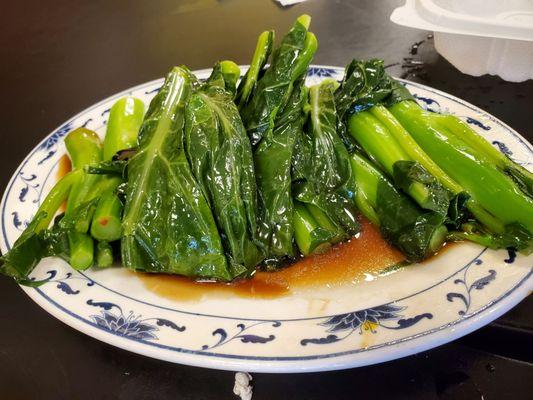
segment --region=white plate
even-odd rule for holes
[[[411,266],[391,275],[357,285],[298,289],[287,296],[274,299],[256,299],[236,297],[207,297],[200,301],[178,301],[160,297],[147,289],[137,277],[121,268],[75,272],[62,260],[50,258],[40,263],[32,275],[37,279],[49,278],[49,282],[38,288],[22,287],[32,299],[52,315],[76,329],[102,341],[133,352],[172,362],[218,369],[270,372],[296,372],[330,370],[373,364],[413,354],[450,341],[481,327],[501,315],[527,296],[533,287],[532,268],[533,256],[515,258],[506,251],[493,251],[466,243],[455,246],[430,262]],[[55,180],[59,160],[65,152],[63,138],[74,127],[85,126],[103,135],[109,110],[114,101],[127,94],[136,96],[148,103],[160,87],[162,80],[156,80],[119,93],[87,109],[68,121],[43,140],[26,158],[12,177],[1,203],[1,250],[8,251]],[[511,128],[476,107],[447,94],[419,84],[404,82],[425,108],[455,113],[505,153],[524,166],[533,164],[532,146]],[[316,66],[310,69],[308,79],[310,84],[327,77],[342,79],[343,68]],[[199,78],[205,78],[210,71],[197,71]]]

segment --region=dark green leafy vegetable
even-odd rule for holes
[[[223,76],[221,63],[215,65],[212,74],[205,84],[192,94],[185,112],[185,140],[186,150],[192,171],[210,204],[221,235],[226,253],[229,257],[232,277],[240,276],[249,272],[264,258],[261,249],[257,247],[255,237],[257,230],[256,214],[257,204],[257,189],[254,176],[254,169],[251,146],[237,108],[232,100],[232,93],[226,89],[227,79]]]
[[[519,223],[529,232],[533,232],[533,200],[523,193],[510,178],[501,173],[497,166],[478,151],[456,136],[448,132],[441,126],[434,123],[433,116],[423,110],[415,103],[411,101],[403,101],[390,107],[390,110],[423,149],[449,176],[463,186],[474,201],[484,209],[487,218],[472,211],[476,217],[494,233],[502,235],[507,230],[506,225]]]
[[[533,247],[533,235],[519,223],[514,223],[506,225],[504,233],[496,234],[487,230],[486,228],[475,221],[471,221],[461,225],[461,231],[452,231],[447,236],[447,240],[452,241],[468,240],[493,249],[511,248],[522,252],[526,254],[530,254]]]
[[[277,119],[275,129],[267,133],[254,152],[255,171],[259,197],[259,238],[265,246],[270,259],[294,255],[293,242],[294,229],[293,224],[293,204],[291,188],[291,164],[295,141],[302,130],[306,115],[303,108],[307,101],[307,91],[301,78],[295,85],[291,97]]]
[[[346,120],[351,113],[363,111],[381,103],[386,98],[391,94],[392,88],[392,84],[391,80],[384,70],[383,60],[375,59],[364,61],[354,59],[346,66],[344,78],[335,94],[335,101],[340,120]]]
[[[352,171],[348,152],[341,139],[337,134],[337,117],[333,93],[338,85],[335,81],[327,80],[310,88],[310,117],[307,131],[302,133],[298,141],[293,159],[293,196],[308,207],[311,214],[322,229],[330,231],[333,235],[333,242],[344,240],[356,233],[359,228],[355,215],[355,205],[354,198],[356,189],[352,177]]]
[[[347,65],[344,78],[335,94],[335,100],[338,117],[338,125],[337,130],[348,149],[351,153],[358,146],[352,137],[347,132],[347,121],[349,116],[354,112],[362,111],[380,103],[385,98],[390,95],[392,89],[391,82],[384,70],[383,61],[375,59],[364,61],[354,60]]]
[[[294,83],[306,73],[309,64],[316,50],[317,44],[315,36],[308,31],[310,16],[304,15],[297,19],[289,33],[284,36],[279,47],[274,51],[271,64],[258,81],[248,102],[241,110],[241,116],[253,146],[257,145],[263,137],[273,130],[278,113],[282,110],[289,99],[293,90]],[[258,65],[262,63],[263,59],[259,57]],[[250,78],[253,83],[253,76],[250,72]],[[265,53],[268,54],[268,45]]]
[[[122,261],[127,268],[151,272],[161,272],[224,280],[230,280],[232,276],[228,268],[216,224],[208,204],[200,187],[192,174],[183,146],[185,108],[191,94],[192,86],[190,72],[182,67],[175,67],[168,74],[164,84],[151,103],[140,131],[138,152],[128,161],[128,182],[123,221],[123,236],[121,242]]]
[[[414,262],[423,260],[438,250],[444,242],[447,230],[443,224],[444,216],[436,212],[422,209],[404,194],[398,191],[386,177],[369,162],[356,153],[352,153],[351,159],[354,176],[358,189],[356,196],[356,202],[359,209],[370,221],[379,226],[384,237],[403,252],[409,260]]]
[[[311,17],[304,15],[299,17],[288,34],[284,36],[279,46],[273,53],[271,64],[265,71],[257,74],[259,78],[246,105],[241,108],[241,116],[251,142],[254,147],[254,161],[259,200],[259,219],[258,224],[259,240],[263,243],[269,262],[288,256],[294,255],[293,203],[291,189],[291,164],[295,142],[302,129],[306,115],[303,108],[307,100],[307,92],[304,86],[304,80],[308,66],[316,50],[317,45],[315,36],[307,30]],[[265,57],[260,54],[269,54],[270,35],[265,35],[266,46],[261,46],[254,63],[258,65],[264,64]],[[248,75],[253,83],[255,72]]]
[[[421,261],[438,250],[445,240],[468,240],[496,249],[508,247],[528,253],[533,250],[533,174],[512,162],[457,117],[424,112],[403,84],[386,75],[382,60],[352,61],[347,67],[341,85],[329,79],[308,89],[304,84],[310,62],[318,46],[315,36],[309,32],[310,16],[301,15],[273,52],[274,32],[265,30],[259,37],[250,68],[237,86],[241,71],[235,63],[226,60],[216,64],[210,77],[204,83],[183,67],[173,67],[143,120],[144,106],[137,98],[125,97],[111,107],[104,147],[96,133],[82,127],[70,132],[65,141],[74,169],[56,184],[11,250],[0,258],[0,272],[26,285],[39,286],[28,275],[43,257],[58,256],[70,262],[74,269],[82,270],[91,266],[110,267],[120,252],[125,267],[145,272],[179,274],[195,278],[227,281],[240,277],[249,277],[260,263],[265,269],[275,269],[296,256],[320,252],[358,232],[355,207],[380,229],[384,237],[404,253],[409,262]],[[52,220],[66,199],[66,211]]]

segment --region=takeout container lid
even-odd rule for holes
[[[529,0],[407,0],[405,5],[393,10],[390,20],[401,25],[435,32],[435,46],[437,51],[461,71],[468,74],[477,76],[487,74],[498,75],[508,81],[522,81],[533,78],[533,1]]]

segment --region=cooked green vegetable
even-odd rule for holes
[[[337,117],[333,93],[338,85],[335,81],[327,80],[322,83],[311,87],[309,96],[310,102],[310,118],[307,131],[302,133],[298,141],[293,159],[293,196],[308,207],[309,211],[321,228],[330,232],[329,240],[336,242],[347,239],[357,232],[359,228],[355,215],[355,205],[354,198],[356,190],[353,179],[349,156],[345,146],[336,131],[337,123]]]
[[[134,147],[136,146],[139,129],[143,119],[144,113],[144,104],[140,99],[129,96],[120,99],[114,103],[110,110],[103,147],[103,160],[110,160],[118,151]]]
[[[397,125],[392,120],[391,116],[378,109],[375,117],[372,113],[372,107],[391,94],[392,84],[390,79],[385,72],[382,60],[371,60],[367,62],[354,61],[347,67],[346,74],[336,95],[337,104],[349,134],[371,159],[379,164],[394,181],[397,186],[407,193],[423,208],[435,211],[446,216],[451,196],[434,175],[430,174],[418,160],[419,155],[426,160],[421,149],[416,148],[406,152],[402,146],[401,141],[397,140],[398,133]],[[414,140],[408,147],[414,146]]]
[[[73,230],[68,232],[68,237],[70,252],[70,265],[77,270],[84,270],[93,265],[94,255],[94,241],[90,235]]]
[[[84,233],[88,230],[98,191],[102,187],[100,177],[96,179],[84,171],[84,166],[101,161],[101,143],[96,133],[84,128],[78,128],[67,135],[65,142],[74,169],[63,177],[52,189],[39,208],[34,218],[8,253],[1,258],[2,264],[0,271],[16,278],[22,282],[28,279],[28,275],[42,258],[49,256],[58,255],[70,261],[73,267],[79,269],[86,268],[92,264],[93,253],[87,250],[92,246],[92,238]],[[52,219],[60,207],[67,200],[67,211],[58,220],[51,229],[47,229]]]
[[[357,146],[355,140],[348,134],[346,122],[350,114],[368,109],[373,105],[378,104],[391,93],[391,84],[390,80],[384,71],[382,60],[373,59],[366,61],[360,61],[354,59],[345,67],[345,74],[340,86],[335,93],[335,100],[338,117],[338,124],[337,131],[343,140],[349,151],[352,152]]]
[[[122,230],[122,225],[121,216],[123,207],[120,200],[115,192],[116,188],[121,182],[120,180],[116,181],[117,185],[104,193],[102,195],[99,199],[92,219],[90,232],[93,237],[98,240],[113,241],[121,238]]]
[[[391,111],[425,151],[454,179],[468,190],[476,200],[480,202],[488,211],[505,223],[522,221],[529,230],[533,230],[533,213],[531,213],[533,202],[529,199],[514,186],[512,181],[501,174],[495,166],[476,150],[468,145],[460,139],[439,126],[432,125],[433,117],[413,102],[405,101],[392,106]]]
[[[234,62],[230,61],[223,61],[217,64],[221,71],[216,73],[221,75],[224,85],[225,90],[234,98],[236,94],[237,88],[237,83],[240,77],[240,69]],[[216,76],[216,80],[219,81],[220,77]]]
[[[454,115],[446,115],[436,114],[431,116],[444,128],[440,131],[444,133],[451,133],[466,143],[470,148],[474,148],[479,154],[485,156],[487,160],[493,163],[500,169],[514,180],[518,187],[526,194],[530,197],[533,197],[533,174],[521,166],[515,163],[509,158],[495,148],[487,141],[466,124]]]
[[[307,92],[304,86],[304,80],[308,66],[316,50],[316,37],[308,29],[310,17],[305,15],[298,18],[290,31],[283,38],[278,48],[274,51],[271,64],[260,76],[248,102],[241,110],[241,116],[251,142],[254,147],[254,161],[259,198],[259,238],[265,249],[270,263],[277,259],[294,255],[294,244],[293,209],[291,189],[291,162],[296,138],[301,131],[306,117],[303,107],[307,100]],[[264,64],[263,58],[256,53],[253,64]],[[270,45],[266,45],[266,50],[258,52],[268,53]],[[249,78],[254,80],[255,73],[250,73]],[[269,35],[265,41],[270,42]]]
[[[297,19],[289,33],[283,37],[280,45],[273,53],[271,64],[259,79],[249,101],[241,110],[241,116],[253,146],[257,145],[263,137],[273,130],[278,113],[282,110],[289,99],[293,90],[294,83],[306,73],[309,64],[316,50],[317,44],[315,36],[308,31],[310,16],[303,15]],[[261,64],[262,58],[258,56],[259,60],[256,64]],[[249,78],[253,81],[253,77],[251,73]]]
[[[356,153],[352,153],[351,158],[352,166],[357,187],[356,202],[359,209],[370,221],[379,226],[383,236],[404,253],[410,262],[420,261],[435,253],[442,245],[445,239],[447,231],[443,223],[445,217],[436,212],[422,209],[413,202],[409,197],[397,190],[385,176],[368,161]]]
[[[81,177],[73,186],[68,198],[65,216],[62,221],[64,226],[73,225],[76,230],[81,233],[85,233],[88,231],[94,207],[91,207],[92,201],[100,193],[95,188],[102,183],[102,177],[98,175],[89,174],[83,169],[90,165],[99,163],[102,159],[102,144],[96,132],[90,130],[85,128],[77,128],[69,133],[65,139],[65,144],[74,170],[83,170]]]
[[[511,179],[503,174],[491,160],[440,125],[435,123],[435,119],[414,102],[407,100],[391,106],[390,110],[423,149],[446,173],[466,190],[476,204],[483,208],[485,215],[474,214],[491,232],[506,238],[505,232],[509,230],[509,226],[522,225],[526,234],[518,248],[523,249],[531,245],[529,237],[533,231],[533,200],[522,192]],[[511,241],[516,244],[516,240]]]
[[[152,272],[161,272],[224,280],[230,280],[232,276],[228,268],[216,224],[206,199],[191,171],[183,146],[185,108],[191,95],[192,87],[190,72],[182,67],[175,67],[169,73],[162,87],[151,103],[140,131],[138,151],[128,162],[128,177],[121,244],[122,261],[127,268]]]
[[[144,103],[135,97],[125,97],[120,99],[111,107],[103,147],[103,155],[104,161],[86,172],[93,173],[95,168],[101,168],[97,173],[107,172],[107,176],[103,177],[98,194],[99,198],[92,218],[90,231],[92,236],[99,241],[113,241],[121,238],[122,230],[122,217],[123,205],[116,192],[117,188],[123,181],[119,178],[125,173],[119,168],[120,174],[113,169],[103,172],[102,167],[111,166],[115,167],[120,164],[115,158],[119,152],[136,147],[138,135],[144,114]],[[97,261],[98,265],[102,264]],[[107,188],[101,187],[105,185]]]
[[[96,266],[101,268],[105,268],[110,266],[114,263],[113,251],[111,246],[108,242],[104,241],[98,241],[96,249]]]
[[[31,222],[16,241],[9,252],[0,257],[0,272],[4,274],[15,278],[21,282],[27,281],[30,273],[40,260],[46,256],[51,255],[48,247],[50,243],[45,232],[57,211],[67,198],[74,183],[78,181],[82,173],[82,170],[76,170],[67,174],[59,181],[55,185],[46,197],[40,206]]]
[[[65,143],[71,162],[73,170],[82,169],[86,166],[96,164],[102,160],[102,143],[96,132],[83,127],[81,127],[69,132],[65,139]]]
[[[240,109],[246,105],[249,99],[251,94],[254,89],[261,74],[264,72],[263,69],[266,64],[272,50],[274,38],[274,31],[265,31],[259,35],[259,36],[250,67],[239,84],[235,101],[239,108]]]
[[[295,241],[299,249],[303,255],[308,255],[312,253],[319,253],[329,248],[332,242],[335,238],[335,233],[329,230],[322,228],[319,223],[310,212],[306,206],[302,203],[295,201],[294,204],[294,216],[293,220]]]
[[[121,98],[111,108],[103,146],[97,134],[85,128],[74,129],[64,140],[74,168],[54,186],[12,249],[0,258],[0,272],[33,287],[43,283],[27,277],[43,257],[57,256],[69,261],[74,269],[82,270],[91,266],[110,267],[119,252],[124,266],[133,270],[184,275],[193,278],[225,281],[253,275],[255,267],[274,268],[299,256],[322,252],[338,242],[348,239],[359,231],[356,208],[379,228],[385,238],[404,253],[411,263],[423,260],[440,249],[445,240],[469,240],[494,249],[511,248],[527,253],[533,250],[533,174],[512,162],[457,117],[426,112],[416,103],[406,87],[386,74],[382,60],[351,61],[340,84],[328,79],[308,89],[305,85],[308,67],[317,49],[316,37],[309,31],[310,17],[302,14],[273,51],[274,32],[266,31],[259,36],[250,68],[241,80],[239,67],[229,60],[216,63],[208,80],[199,80],[185,67],[173,67],[144,115],[144,103],[132,97]],[[66,200],[66,212],[55,215]]]
[[[294,229],[293,222],[293,203],[291,189],[291,164],[294,146],[296,138],[303,128],[306,116],[303,107],[307,100],[307,93],[302,79],[295,84],[293,92],[289,101],[278,117],[274,130],[266,134],[254,152],[254,158],[256,178],[259,193],[259,238],[264,244],[270,259],[280,258],[294,255],[293,242]]]
[[[222,238],[225,251],[229,258],[232,278],[251,271],[264,258],[261,250],[256,244],[257,224],[256,220],[257,198],[257,189],[254,177],[254,169],[251,146],[237,108],[232,99],[232,93],[226,89],[227,80],[223,75],[221,63],[217,63],[208,81],[192,94],[185,112],[185,143],[187,156],[193,173],[210,204]],[[228,66],[230,62],[223,62]]]
[[[437,178],[442,185],[453,193],[456,194],[463,192],[463,188],[449,177],[420,147],[416,142],[390,112],[382,105],[375,105],[367,111],[386,127],[388,131],[396,140],[404,152],[413,160],[418,161],[428,173]]]

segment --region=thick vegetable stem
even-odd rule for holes
[[[142,122],[144,114],[144,104],[140,99],[129,96],[120,99],[111,107],[107,124],[106,134],[104,139],[103,148],[103,160],[111,160],[116,153],[122,150],[137,146],[137,140],[140,126]]]
[[[68,232],[68,237],[70,252],[70,265],[77,270],[84,270],[93,265],[94,255],[94,241],[88,234],[75,231]]]
[[[121,214],[122,214],[123,205],[115,192],[116,186],[115,189],[108,190],[99,198],[92,220],[90,233],[95,239],[103,241],[113,241],[121,238],[122,230]]]
[[[441,132],[449,132],[466,143],[472,148],[476,149],[478,153],[486,157],[488,161],[492,162],[505,173],[512,178],[522,191],[530,197],[533,197],[533,173],[521,166],[515,163],[508,157],[498,150],[466,124],[454,115],[448,115],[432,114],[431,116],[436,122],[444,128]]]
[[[533,232],[533,201],[517,188],[512,180],[500,172],[494,164],[476,150],[454,135],[448,132],[441,126],[434,124],[434,119],[412,101],[403,101],[392,106],[390,110],[423,149],[448,175],[466,189],[476,203],[482,206],[486,213],[498,220],[504,225],[515,223],[521,223],[529,232]],[[502,233],[501,226],[488,226],[498,233]]]
[[[303,255],[308,255],[312,253],[318,253],[322,252],[331,246],[331,241],[334,237],[334,234],[330,231],[323,229],[305,205],[295,200],[294,207],[294,232],[296,244]]]
[[[401,189],[405,191],[423,208],[446,214],[448,210],[449,196],[434,176],[427,173],[423,166],[409,156],[386,126],[368,111],[363,111],[350,116],[348,122],[348,130],[350,134],[371,158],[380,165]]]
[[[249,68],[239,85],[235,101],[235,102],[241,110],[247,103],[250,97],[250,96],[256,85],[260,74],[268,60],[272,49],[274,38],[274,31],[264,31],[259,36],[253,57]]]
[[[104,241],[98,241],[96,249],[96,266],[101,268],[105,268],[110,266],[113,264],[114,260],[113,252],[112,248],[108,242]]]
[[[361,212],[372,222],[379,226],[384,237],[401,250],[410,261],[420,261],[439,250],[445,239],[447,230],[443,223],[443,216],[433,211],[423,210],[402,193],[398,191],[386,177],[368,161],[356,153],[352,153],[351,158],[354,175],[358,188],[356,199],[357,204]]]

